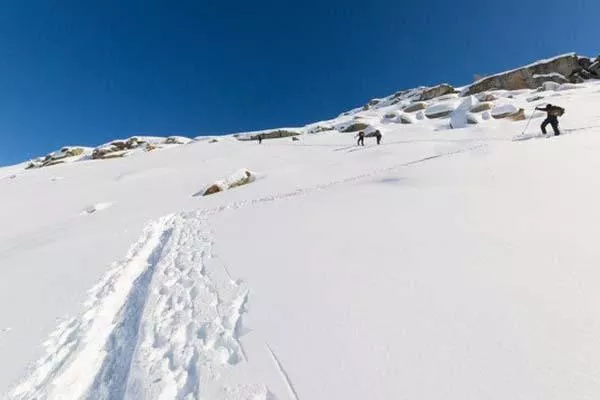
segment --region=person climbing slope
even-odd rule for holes
[[[377,129],[374,133],[375,139],[376,137],[377,145],[380,145],[382,137],[382,135],[380,131],[378,130]]]
[[[363,131],[360,131],[357,136],[358,137],[357,144],[359,146],[364,146],[364,139],[365,135]]]
[[[565,111],[562,107],[556,106],[551,104],[547,104],[545,108],[541,108],[537,107],[535,109],[539,111],[543,111],[547,113],[547,117],[546,118],[541,125],[542,134],[546,134],[546,128],[549,123],[551,125],[555,135],[560,135],[558,117],[563,115]]]

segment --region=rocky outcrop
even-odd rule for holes
[[[167,144],[175,144],[179,145],[183,144],[187,144],[191,142],[191,139],[181,136],[170,136],[165,139],[164,143]]]
[[[61,164],[67,162],[70,158],[81,156],[85,153],[85,149],[81,147],[63,147],[62,149],[56,152],[50,153],[43,157],[38,158],[30,161],[26,168],[27,169],[46,167]]]
[[[95,149],[92,153],[92,159],[103,159],[120,158],[124,157],[128,152],[111,147],[102,147]]]
[[[547,82],[554,82],[560,84],[571,82],[566,77],[559,73],[548,73],[550,74],[533,75],[532,80],[534,87],[538,87]],[[577,75],[578,73],[576,72],[572,75]]]
[[[427,108],[427,103],[423,102],[417,102],[412,104],[411,104],[404,108],[403,111],[408,113],[415,112],[421,110],[423,110]]]
[[[275,130],[262,135],[263,139],[274,139],[278,138],[291,137],[300,135],[300,133],[295,131],[281,130]]]
[[[376,106],[381,103],[381,100],[379,99],[372,99],[365,105],[364,105],[362,109],[365,111],[370,109]]]
[[[365,123],[355,123],[348,126],[341,130],[343,132],[357,132],[369,128],[369,125]]]
[[[94,149],[91,156],[92,159],[100,159],[117,158],[124,157],[126,153],[126,150],[134,149],[146,143],[145,141],[139,140],[136,136],[126,140],[116,140],[109,143],[108,144]]]
[[[593,74],[598,77],[600,77],[600,61],[595,61],[595,62],[591,64],[589,68],[587,70]]]
[[[450,93],[454,93],[456,91],[455,88],[448,84],[441,84],[434,87],[426,89],[421,93],[419,100],[424,101],[428,100],[445,95]]]
[[[313,133],[311,134],[325,132],[334,130],[334,128],[329,126],[325,126],[317,125],[319,126],[309,128],[308,131],[308,133]]]
[[[592,65],[587,69],[584,68],[580,62],[580,58],[573,54],[570,54],[539,62],[522,68],[485,78],[476,82],[468,87],[461,95],[469,95],[486,91],[502,89],[504,90],[535,89],[545,80],[562,79],[558,76],[561,76],[568,81],[577,73],[583,70],[591,71]]]
[[[488,102],[482,102],[484,103],[479,103],[472,106],[470,110],[470,112],[475,113],[479,113],[488,110],[492,109],[492,104]]]
[[[275,139],[288,137],[299,136],[301,132],[292,131],[281,129],[277,130],[270,131],[247,135],[240,135],[237,139],[241,141],[254,141],[258,140],[259,135],[262,136],[262,139]]]

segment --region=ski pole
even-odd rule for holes
[[[527,123],[522,133],[520,134],[523,135],[524,135],[532,119],[534,114],[535,114],[535,108],[534,110],[529,118]]]

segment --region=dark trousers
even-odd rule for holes
[[[555,135],[559,135],[561,133],[560,132],[558,127],[559,123],[557,118],[552,116],[548,116],[543,122],[541,125],[541,129],[544,135],[545,133],[546,135],[546,128],[549,123],[551,125]]]
[[[362,146],[364,146],[364,137],[359,137],[357,143],[357,145]]]
[[[381,142],[382,137],[381,136],[377,136],[376,138],[377,144],[378,146]]]

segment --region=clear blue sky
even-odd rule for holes
[[[474,75],[496,72],[556,54],[573,51],[590,56],[600,54],[599,35],[600,0],[506,0],[502,1],[458,0],[404,1],[394,0],[222,1],[196,0],[166,1],[4,0],[0,2],[0,165],[43,154],[67,144],[96,145],[115,138],[141,134],[181,134],[189,136],[298,125],[334,116],[340,112],[402,88],[446,82],[460,84],[469,83]]]

